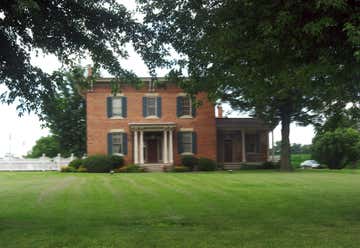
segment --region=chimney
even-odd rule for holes
[[[223,109],[221,105],[219,105],[217,106],[218,114],[218,118],[223,118]]]
[[[87,77],[91,77],[92,75],[92,68],[90,64],[87,66]]]

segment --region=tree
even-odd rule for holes
[[[41,52],[54,55],[65,65],[70,65],[74,59],[89,55],[94,63],[98,63],[118,79],[125,79],[131,82],[137,82],[134,74],[123,69],[119,63],[118,58],[127,56],[125,44],[132,43],[137,51],[149,57],[156,55],[156,49],[154,52],[150,49],[151,39],[150,33],[145,30],[142,25],[134,21],[125,7],[114,0],[81,0],[77,1],[69,0],[46,1],[36,0],[20,0],[16,1],[4,0],[0,2],[0,82],[9,90],[0,95],[0,101],[11,103],[18,98],[19,102],[18,109],[21,113],[26,110],[34,110],[39,106],[42,97],[52,93],[53,89],[51,76],[45,73],[39,68],[34,66],[30,63],[31,55]],[[149,66],[152,59],[147,59]]]
[[[344,168],[347,164],[353,163],[360,159],[360,135],[359,131],[349,128],[338,128],[337,130],[331,131],[326,132],[315,137],[313,143],[313,157],[322,163],[326,164],[331,169],[340,169]]]
[[[42,137],[36,141],[36,143],[32,148],[32,149],[27,156],[29,158],[38,158],[42,156],[44,154],[49,157],[55,157],[60,153],[61,155],[61,150],[59,142],[55,136],[49,136],[45,137]]]
[[[212,99],[219,98],[229,102],[233,108],[245,110],[266,121],[273,127],[280,122],[282,127],[281,162],[281,170],[291,170],[290,161],[290,148],[289,135],[291,122],[309,123],[318,117],[315,112],[335,103],[353,101],[357,101],[359,93],[360,60],[360,7],[358,2],[341,0],[335,1],[326,0],[300,1],[232,1],[222,0],[200,1],[189,0],[179,1],[153,0],[137,0],[141,5],[141,11],[145,14],[144,23],[157,34],[157,41],[179,53],[181,59],[173,60],[173,69],[169,76],[179,79],[179,84],[192,94],[204,90],[208,91]],[[186,75],[190,77],[186,80],[180,80]]]
[[[79,157],[83,156],[86,151],[86,103],[84,97],[81,92],[94,82],[98,75],[97,69],[93,67],[93,74],[89,77],[85,76],[85,70],[79,66],[76,66],[67,71],[62,70],[53,72],[52,76],[54,84],[54,89],[51,94],[44,96],[42,100],[39,113],[38,113],[40,120],[44,122],[43,126],[49,128],[54,137],[56,137],[63,155],[68,156],[72,153]]]

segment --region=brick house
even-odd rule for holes
[[[162,79],[164,86],[156,89],[148,88],[150,78],[142,78],[145,86],[139,89],[129,85],[122,85],[121,90],[115,95],[111,93],[110,78],[104,78],[98,80],[86,94],[87,118],[87,151],[89,155],[100,154],[119,154],[123,155],[127,163],[154,166],[168,164],[181,164],[181,155],[192,154],[198,157],[205,157],[215,160],[228,166],[236,166],[243,162],[258,162],[267,160],[268,148],[268,134],[269,130],[261,121],[250,118],[222,118],[222,108],[218,109],[218,118],[215,117],[215,106],[208,101],[206,93],[200,93],[195,97],[203,103],[198,108],[194,108],[189,97],[177,86]]]

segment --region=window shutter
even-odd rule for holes
[[[127,97],[122,97],[122,117],[126,118],[127,116]]]
[[[112,155],[113,151],[112,153],[112,133],[108,133],[108,155]]]
[[[177,99],[177,106],[176,113],[177,117],[179,117],[183,115],[182,113],[183,107],[183,97],[181,96],[179,96],[175,99]]]
[[[195,117],[196,117],[196,107],[193,103],[191,107],[192,112],[192,116]]]
[[[143,117],[147,117],[147,98],[145,97],[143,97]]]
[[[161,118],[162,110],[162,104],[161,97],[157,97],[157,115],[160,119]]]
[[[177,141],[178,149],[178,153],[183,153],[183,141],[182,134],[183,133],[179,132],[177,134]]]
[[[123,140],[123,153],[125,156],[128,152],[128,144],[127,133],[123,133],[122,136],[123,134],[122,142]]]
[[[112,97],[107,97],[107,117],[110,118],[112,117]]]
[[[195,132],[193,132],[192,135],[192,151],[195,155],[197,152],[197,136]]]

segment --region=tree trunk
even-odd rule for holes
[[[290,116],[287,114],[283,114],[281,118],[281,136],[282,134],[281,147],[280,166],[280,170],[283,171],[292,171],[293,169],[290,162],[290,142],[289,138],[290,130]]]

